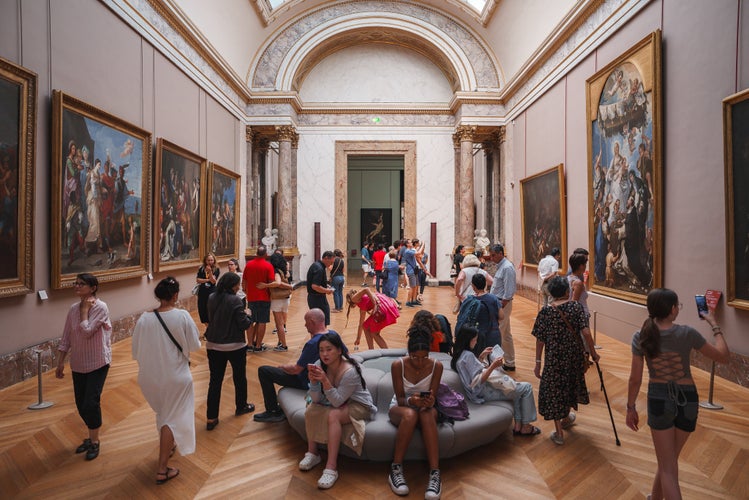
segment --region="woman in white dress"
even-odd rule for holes
[[[168,461],[178,445],[182,456],[195,452],[194,394],[192,377],[189,367],[189,352],[200,349],[197,327],[187,311],[175,307],[179,293],[179,283],[172,277],[166,277],[156,286],[154,294],[161,304],[157,309],[142,314],[134,329],[132,345],[133,358],[138,361],[139,369],[138,382],[147,401],[156,413],[156,423],[160,438],[159,454],[156,483],[162,484],[179,475],[179,469],[168,467]]]

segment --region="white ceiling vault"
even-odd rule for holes
[[[440,70],[455,94],[449,107],[453,113],[462,102],[491,103],[504,121],[520,112],[651,0],[491,0],[475,2],[463,0],[289,0],[284,2],[260,0],[102,0],[119,15],[238,116],[245,115],[247,106],[255,102],[286,102],[304,113],[304,105],[297,93],[306,75],[331,52],[362,44],[383,43],[397,45],[424,56]]]

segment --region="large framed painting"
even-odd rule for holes
[[[728,286],[727,301],[729,305],[749,311],[749,199],[746,195],[749,191],[749,89],[727,98],[723,101],[725,154],[724,155],[726,187],[727,280]]]
[[[586,85],[588,146],[589,229],[591,270],[589,279],[592,291],[632,302],[645,304],[647,292],[662,285],[662,250],[661,83],[661,31],[655,31],[588,79]]]
[[[393,240],[392,219],[392,208],[362,208],[360,213],[361,215],[361,239],[359,243],[363,245],[366,242],[371,242],[376,245],[381,242],[387,250]]]
[[[239,249],[239,218],[240,196],[239,175],[214,163],[210,163],[208,182],[208,191],[210,195],[210,213],[207,239],[210,250],[219,260],[224,260],[238,257]]]
[[[77,273],[87,272],[96,275],[101,282],[142,276],[148,272],[148,245],[151,222],[151,161],[152,145],[150,133],[121,119],[58,90],[53,92],[52,189],[52,286],[57,289],[72,286]]]
[[[553,248],[559,248],[562,253],[562,262],[566,261],[566,218],[564,166],[560,165],[526,178],[520,181],[521,219],[523,242],[523,265],[530,267],[536,267],[542,258],[550,254]]]
[[[158,272],[176,268],[197,267],[207,251],[206,238],[206,205],[207,165],[204,159],[185,149],[160,138],[157,143],[156,154],[156,190],[155,199],[156,227],[154,237],[154,271]]]
[[[30,71],[0,57],[0,259],[4,263],[0,268],[0,297],[14,296],[29,293],[33,290],[33,238],[34,216],[34,163],[36,124],[37,75]]]

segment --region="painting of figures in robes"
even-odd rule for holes
[[[562,164],[521,180],[521,220],[523,240],[523,264],[532,267],[536,267],[542,258],[550,254],[553,248],[559,248],[562,253],[562,262],[566,261],[566,224],[564,168]]]
[[[210,204],[209,231],[208,238],[210,251],[220,260],[238,257],[239,239],[239,175],[212,162],[211,165],[209,179]]]

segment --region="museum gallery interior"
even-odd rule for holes
[[[702,400],[713,385],[725,404],[697,432],[712,444],[709,452],[694,443],[682,471],[686,497],[746,498],[749,493],[749,434],[746,430],[749,362],[749,3],[745,0],[213,0],[6,0],[0,3],[0,313],[0,364],[2,488],[16,496],[73,495],[54,488],[51,471],[64,464],[85,497],[150,490],[158,440],[137,383],[130,348],[133,327],[143,311],[154,307],[153,287],[168,274],[182,282],[181,306],[195,313],[197,300],[189,294],[204,255],[214,253],[223,273],[230,258],[251,259],[262,240],[282,249],[295,282],[303,281],[310,265],[326,250],[343,249],[351,285],[361,282],[361,247],[366,239],[387,245],[403,237],[425,241],[435,313],[452,309],[452,255],[457,244],[474,249],[477,237],[502,244],[517,273],[519,305],[512,324],[521,334],[518,378],[533,382],[531,329],[537,308],[538,262],[555,247],[562,249],[562,273],[574,248],[589,249],[587,285],[592,326],[613,359],[604,374],[616,380],[609,390],[622,436],[626,431],[623,414],[632,335],[647,316],[645,297],[652,287],[675,289],[683,305],[680,320],[712,338],[691,297],[705,294],[731,348],[731,362],[717,367],[698,353],[691,356]],[[86,468],[61,451],[42,453],[61,423],[77,422],[69,382],[54,380],[58,348],[77,273],[95,274],[112,320],[115,357],[128,373],[110,371],[109,385],[121,378],[119,399],[137,398],[138,436],[146,453],[118,475],[96,469],[119,490],[86,483]],[[188,467],[184,456],[181,496],[257,495],[296,498],[318,490],[294,467],[305,446],[290,429],[255,428],[250,420],[229,424],[201,455],[206,368],[204,348],[195,371],[199,464]],[[483,482],[523,478],[510,497],[595,497],[547,474],[549,440],[516,448],[506,433],[480,452],[499,460],[504,447],[512,463],[486,468],[473,451],[443,467],[467,482],[442,474],[447,498],[503,497]],[[608,497],[642,498],[649,490],[655,459],[648,433],[640,429],[635,456],[647,462],[625,465],[629,451],[598,443],[580,449],[573,460],[607,463],[598,480],[622,476]],[[238,457],[229,466],[221,459],[271,439],[284,476],[257,456],[251,459],[264,486],[258,490]],[[342,468],[360,466],[358,496],[369,498],[387,490],[381,464],[346,460]],[[69,409],[27,410],[36,397],[38,373]],[[602,436],[612,431],[605,405],[597,404],[592,425]],[[297,300],[292,341],[304,344],[303,299]],[[250,395],[263,405],[256,383],[257,356],[247,358]],[[278,353],[268,353],[272,365],[288,361]],[[598,402],[597,378],[587,382]],[[34,491],[34,477],[51,484]],[[341,497],[354,482],[330,492]],[[107,467],[121,468],[123,455]],[[345,329],[343,316],[332,327]]]

